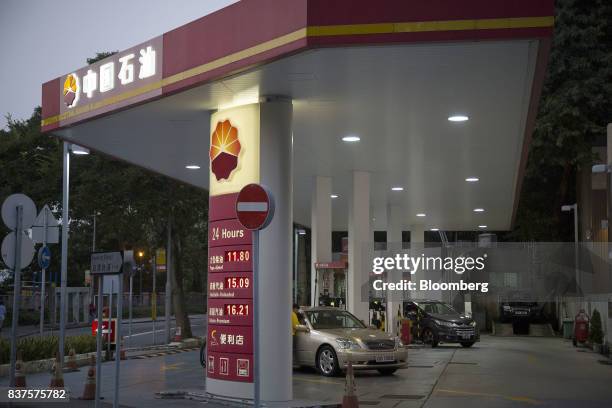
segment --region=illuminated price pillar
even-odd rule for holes
[[[253,302],[252,234],[237,222],[235,207],[237,194],[245,185],[260,182],[269,187],[278,201],[276,216],[268,228],[260,233],[259,266],[260,332],[266,334],[266,341],[260,344],[261,378],[261,396],[263,401],[286,401],[292,399],[291,370],[291,333],[290,322],[291,300],[291,225],[292,221],[291,172],[291,119],[292,109],[290,101],[276,101],[258,104],[246,105],[216,112],[211,116],[208,278],[208,314],[206,390],[213,395],[237,398],[253,398],[253,318],[256,311]]]

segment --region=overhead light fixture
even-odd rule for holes
[[[431,227],[430,231],[436,232],[440,230],[437,228],[432,228]]]
[[[71,144],[70,149],[74,155],[87,155],[90,153],[89,149],[86,148],[75,144]]]
[[[453,115],[448,117],[448,121],[455,122],[464,122],[469,120],[469,117],[465,115]]]
[[[360,137],[355,135],[354,135],[343,136],[342,140],[346,142],[356,142],[360,141]]]
[[[193,164],[189,165],[186,165],[185,168],[188,169],[192,170],[196,170],[202,168],[198,165]]]
[[[306,235],[306,231],[303,229],[299,229],[298,232],[299,235]]]
[[[475,177],[468,177],[464,180],[467,182],[478,182],[479,180],[479,178]]]
[[[424,217],[427,215],[424,213],[417,213],[416,216],[419,217]]]
[[[399,186],[394,186],[396,187],[392,187],[391,190],[394,191],[403,191],[404,189],[403,187]]]
[[[482,208],[476,208],[472,211],[477,212],[483,212],[486,211]]]
[[[479,225],[478,228],[485,229],[487,228],[487,225]]]
[[[335,199],[339,197],[340,196],[336,194],[332,194],[329,196],[333,199]]]

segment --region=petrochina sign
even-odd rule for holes
[[[208,299],[207,308],[208,330],[207,365],[206,374],[208,378],[228,382],[252,383],[253,377],[253,275],[252,232],[244,227],[238,220],[235,205],[238,192],[246,185],[259,182],[259,105],[247,105],[217,112],[211,118],[209,159],[210,163],[210,185],[208,255]],[[215,393],[215,384],[207,383],[207,391]],[[249,395],[236,395],[239,391],[232,388],[235,397],[251,398]]]
[[[100,108],[104,108],[103,100],[110,98],[114,109],[129,101],[131,102],[160,93],[160,89],[152,91],[138,92],[132,92],[136,96],[132,97],[129,91],[133,91],[153,82],[161,80],[162,72],[162,62],[163,42],[161,36],[150,41],[116,54],[66,75],[60,80],[60,112],[64,113],[76,110],[80,107],[101,102]],[[71,120],[60,121],[65,124]],[[85,117],[90,116],[85,113]]]

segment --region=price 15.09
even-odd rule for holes
[[[226,277],[225,280],[225,285],[224,285],[226,289],[248,289],[250,286],[250,278],[241,276],[238,276],[234,277]]]

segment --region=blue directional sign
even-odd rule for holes
[[[50,266],[51,258],[51,252],[49,248],[50,247],[44,246],[39,249],[38,254],[38,263],[40,268],[42,269],[46,269]]]

